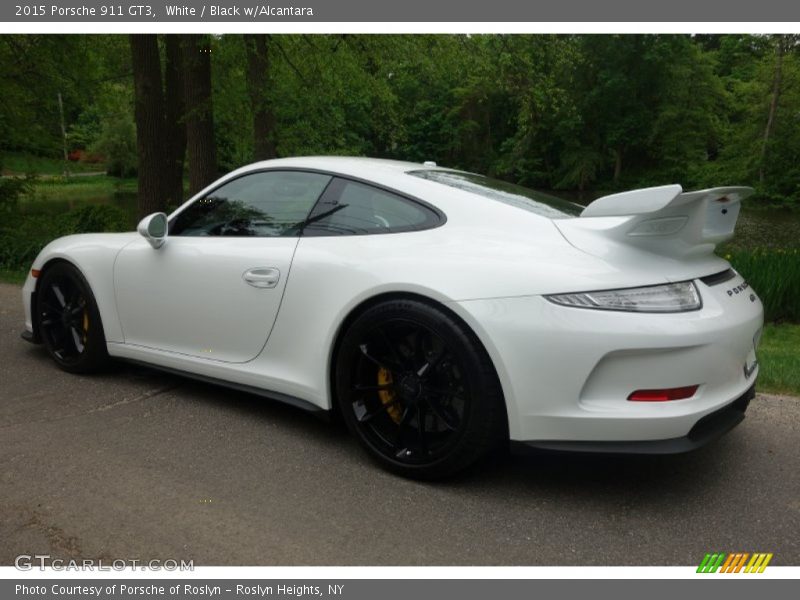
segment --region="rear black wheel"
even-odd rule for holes
[[[469,466],[484,456],[501,437],[505,429],[505,412],[499,383],[489,357],[472,332],[457,318],[437,307],[415,300],[393,300],[371,307],[355,320],[345,334],[338,353],[336,375],[337,398],[345,422],[373,457],[390,470],[411,477],[430,479],[448,476]]]
[[[108,357],[102,325],[94,297],[85,279],[75,267],[65,262],[59,262],[46,269],[42,275],[38,287],[35,310],[39,331],[45,347],[57,365],[66,371],[76,373],[86,373],[98,370],[106,364]]]

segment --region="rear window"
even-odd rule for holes
[[[489,198],[542,216],[555,219],[578,216],[584,207],[566,200],[514,184],[472,173],[438,170],[417,170],[408,172],[409,175],[432,181]]]

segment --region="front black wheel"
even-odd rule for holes
[[[391,300],[369,308],[354,321],[345,334],[338,352],[335,379],[338,404],[347,425],[373,457],[386,468],[409,477],[432,479],[451,475],[473,464],[490,451],[505,431],[505,413],[501,389],[489,357],[475,336],[464,323],[444,310],[417,300]]]
[[[41,337],[47,351],[59,367],[66,371],[74,373],[85,373],[97,371],[105,365],[108,359],[103,329],[96,303],[88,284],[80,272],[73,266],[62,261],[46,268],[38,285],[36,304],[36,316]]]

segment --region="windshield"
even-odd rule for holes
[[[429,180],[489,198],[552,219],[557,219],[578,216],[584,207],[566,200],[514,184],[476,174],[464,172],[439,170],[417,170],[408,172],[409,175]]]

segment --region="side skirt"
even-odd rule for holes
[[[329,420],[331,411],[323,409],[308,401],[285,394],[248,385],[224,380],[212,377],[154,364],[139,360],[123,357],[113,357],[119,360],[175,375],[259,396],[286,404],[306,411],[323,420]]]

